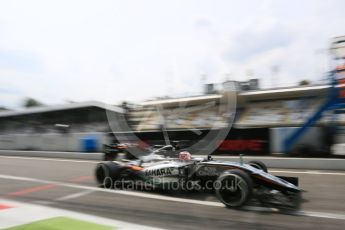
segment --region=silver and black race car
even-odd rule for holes
[[[181,160],[178,158],[161,155],[162,150],[156,150],[150,154],[139,159],[131,161],[124,160],[120,161],[105,161],[98,164],[95,170],[96,179],[100,186],[108,188],[115,188],[132,183],[146,187],[148,186],[156,188],[173,190],[202,191],[213,191],[217,197],[226,207],[233,208],[241,207],[249,202],[258,202],[266,206],[297,208],[301,197],[301,190],[298,186],[298,178],[275,176],[267,172],[267,167],[261,161],[252,161],[245,164],[241,156],[240,162],[224,161],[213,160],[211,156],[204,158],[192,158],[189,160]],[[169,149],[171,146],[165,146],[161,149]]]

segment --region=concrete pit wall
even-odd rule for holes
[[[65,134],[55,133],[50,133],[48,134],[20,134],[0,135],[0,149],[5,150],[24,150],[47,151],[55,151],[78,152],[83,152],[87,151],[85,144],[85,140],[93,140],[94,146],[91,151],[97,152],[101,152],[103,144],[109,143],[108,137],[103,133],[69,133]]]
[[[89,139],[94,139],[96,143],[95,152],[102,152],[102,144],[110,143],[110,137],[103,133],[69,133],[65,134],[59,133],[50,133],[46,134],[18,134],[0,135],[0,149],[5,150],[24,150],[47,151],[55,151],[78,152],[85,152],[85,144],[82,140]],[[297,128],[291,127],[286,128],[271,128],[269,141],[270,143],[270,153],[282,153],[284,149],[284,140]],[[312,127],[303,135],[301,139],[297,141],[296,145],[308,145],[318,149],[322,148],[324,144],[322,140],[323,136],[322,128],[318,127]]]
[[[284,151],[284,142],[292,133],[298,129],[298,127],[282,127],[280,128],[271,128],[270,131],[270,152],[273,153],[283,153]],[[319,127],[312,127],[306,131],[302,136],[294,145],[295,147],[300,145],[304,145],[312,147],[314,149],[321,149],[325,147],[325,144],[323,140],[324,136],[323,129]]]

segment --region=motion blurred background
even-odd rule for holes
[[[332,94],[340,88],[334,82],[333,70],[342,63],[331,54],[330,50],[335,38],[345,34],[343,8],[345,3],[341,0],[323,1],[220,1],[49,1],[1,1],[0,6],[0,149],[20,150],[101,151],[104,144],[114,141],[111,132],[134,132],[147,144],[163,139],[160,134],[153,138],[164,127],[174,139],[182,141],[195,138],[188,137],[190,130],[197,129],[206,132],[212,128],[222,129],[229,127],[229,117],[235,117],[231,130],[225,141],[219,140],[220,148],[215,152],[223,154],[234,154],[243,153],[261,155],[280,153],[304,153],[325,156],[344,153],[331,147],[344,141],[342,127],[345,123],[345,118],[341,106],[335,109],[324,108]],[[229,90],[227,84],[235,85],[237,109],[233,115],[222,109],[222,98]],[[124,115],[129,125],[128,130],[112,130],[106,111]],[[157,106],[163,107],[164,123],[157,111]],[[341,67],[337,74],[341,74]],[[92,143],[91,147],[85,143]]]
[[[345,217],[344,199],[345,181],[345,27],[344,0],[144,0],[49,0],[1,0],[0,5],[0,228],[25,229],[28,225],[35,229],[89,229],[148,229],[152,227],[175,229],[343,229]],[[100,160],[112,160],[119,156],[130,158],[130,149],[153,151],[151,147],[169,143],[191,152],[192,156],[203,157],[210,153],[214,159],[235,162],[257,160],[263,161],[272,175],[299,178],[299,187],[304,191],[300,206],[295,209],[282,210],[274,207],[249,204],[240,210],[226,209],[213,194],[179,191],[175,193],[100,189],[94,177],[94,171]],[[226,134],[210,140],[209,133]]]

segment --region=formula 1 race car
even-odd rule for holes
[[[157,153],[162,153],[161,149],[166,149],[170,146],[165,146],[148,155],[132,161],[107,161],[99,163],[95,170],[96,179],[100,186],[108,188],[118,188],[119,185],[124,185],[132,183],[164,189],[212,191],[216,194],[217,198],[227,207],[234,208],[240,207],[250,202],[258,202],[266,206],[283,207],[296,209],[299,205],[301,196],[301,189],[298,188],[298,178],[294,177],[287,177],[275,176],[268,173],[265,164],[259,161],[252,161],[247,163],[243,163],[242,156],[240,162],[222,161],[214,160],[210,155],[203,159],[192,158],[189,152],[184,151],[179,153],[178,158],[167,157]]]

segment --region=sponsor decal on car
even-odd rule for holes
[[[200,176],[219,176],[221,174],[222,170],[218,170],[218,169],[214,167],[210,167],[204,166],[206,167],[202,167],[201,169],[197,171],[197,175]]]
[[[158,169],[150,169],[145,171],[145,175],[148,176],[168,176],[173,175],[174,168],[162,168]]]

